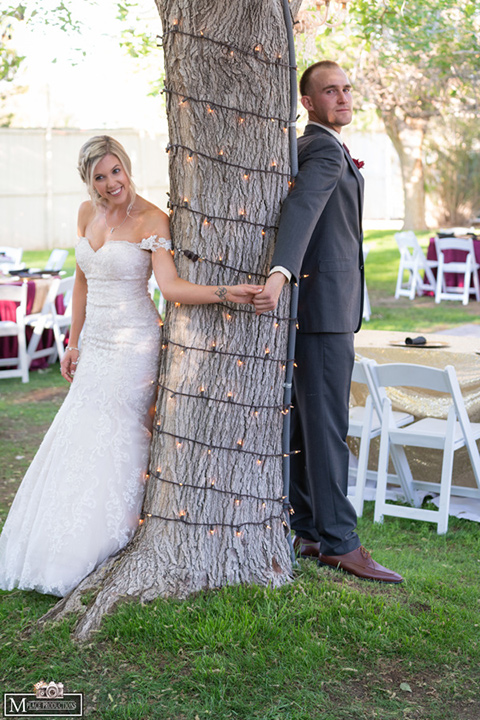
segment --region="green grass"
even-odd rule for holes
[[[382,526],[374,525],[372,503],[366,503],[365,515],[359,522],[359,535],[378,561],[405,576],[402,586],[382,586],[348,577],[310,562],[300,562],[293,583],[279,590],[240,586],[195,595],[184,601],[158,600],[148,605],[125,603],[103,622],[100,632],[86,646],[73,643],[70,634],[74,618],[38,631],[34,622],[57,601],[53,597],[19,591],[0,593],[0,683],[6,691],[29,691],[39,679],[62,681],[69,692],[84,691],[88,717],[104,720],[371,720],[480,720],[480,597],[478,592],[480,565],[480,530],[476,523],[451,518],[447,536],[439,537],[431,524],[388,518]],[[14,491],[66,391],[56,364],[43,373],[33,372],[28,386],[17,380],[3,380],[0,386],[0,490],[0,514],[3,518]],[[431,298],[395,301],[393,295],[399,256],[391,233],[367,233],[367,241],[372,247],[366,266],[374,316],[369,326],[381,329],[408,329],[405,323],[411,321],[417,330],[477,321],[475,315],[465,315],[465,308],[443,303],[436,308]]]
[[[60,375],[58,362],[46,369],[31,372],[29,376],[30,380],[28,384],[22,384],[20,379],[1,379],[0,386],[0,512],[3,517],[7,507],[12,501],[18,486],[59,407],[67,391],[67,384]]]
[[[70,640],[71,620],[38,632],[32,623],[55,602],[52,598],[19,591],[3,594],[0,610],[3,648],[0,677],[8,690],[27,691],[41,678],[61,680],[71,692],[84,691],[90,718],[158,718],[162,720],[202,720],[213,718],[251,720],[346,720],[420,718],[427,720],[472,720],[480,717],[478,568],[480,557],[478,529],[473,523],[452,519],[448,537],[439,537],[429,525],[393,519],[382,527],[372,525],[372,508],[367,504],[367,516],[360,521],[360,533],[379,561],[397,568],[406,578],[404,586],[380,586],[344,576],[302,560],[293,583],[279,590],[240,586],[199,594],[184,601],[158,600],[148,605],[125,603],[104,621],[100,632],[88,645],[77,645]]]
[[[403,297],[396,300],[394,296],[399,263],[399,252],[394,237],[394,232],[376,231],[366,231],[365,236],[365,243],[370,249],[365,265],[365,270],[370,301],[372,306],[372,315],[370,321],[364,324],[363,328],[375,330],[392,330],[432,332],[464,324],[479,324],[479,303],[471,302],[465,307],[459,302],[443,302],[436,305],[432,296],[418,297],[413,301]],[[428,246],[429,234],[419,235],[420,242],[426,252]]]
[[[41,250],[39,251],[26,251],[23,253],[22,260],[25,264],[27,268],[43,268],[48,260],[51,250]],[[74,248],[69,248],[69,254],[62,269],[66,272],[67,276],[72,275],[75,270],[75,259]]]

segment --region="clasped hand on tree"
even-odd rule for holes
[[[246,284],[240,284],[231,286],[221,287],[215,292],[220,298],[231,302],[243,304],[248,303],[252,303],[258,294],[263,292],[263,286]],[[222,294],[221,290],[226,291]]]
[[[257,315],[274,310],[277,306],[279,297],[286,280],[286,278],[284,274],[280,272],[274,272],[267,280],[262,292],[255,295],[252,301],[255,307]]]

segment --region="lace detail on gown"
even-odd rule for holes
[[[139,245],[141,249],[147,250],[151,250],[153,253],[159,249],[164,249],[168,251],[172,249],[172,245],[171,241],[157,235],[153,235],[149,237],[142,239]]]
[[[137,251],[147,243],[155,249],[168,241],[154,237],[138,243],[111,240],[95,252],[86,238],[80,238],[76,248],[76,260],[86,276],[88,284],[86,315],[79,362],[73,383],[64,402],[46,435],[18,491],[0,537],[0,588],[8,590],[17,587],[63,596],[109,556],[119,551],[131,538],[137,527],[143,497],[150,442],[149,410],[155,400],[161,332],[158,313],[147,291],[147,284],[152,272],[150,253]]]

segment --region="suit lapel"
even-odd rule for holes
[[[358,186],[359,213],[360,227],[362,229],[363,205],[363,195],[364,179],[359,169],[356,165],[352,158],[350,153],[346,149],[343,145],[344,154],[357,180]]]
[[[356,178],[358,186],[358,200],[359,216],[360,228],[362,228],[363,204],[363,194],[364,178],[355,164],[350,154],[342,144],[342,148],[346,159]],[[308,124],[305,129],[304,136],[308,136],[320,133],[331,135],[336,141],[336,138],[326,129],[318,125]]]

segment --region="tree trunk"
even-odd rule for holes
[[[429,119],[406,116],[400,120],[394,110],[390,112],[381,111],[386,130],[398,154],[401,166],[404,194],[404,230],[414,230],[418,231],[427,229],[425,218],[425,184],[423,158],[423,150],[425,135]]]
[[[168,306],[164,330],[164,344],[159,377],[159,392],[143,523],[127,548],[118,557],[110,559],[48,613],[43,620],[60,617],[73,610],[83,612],[74,634],[84,640],[121,598],[138,598],[146,602],[159,596],[182,598],[193,592],[238,583],[280,586],[292,576],[283,502],[281,443],[287,332],[289,328],[289,293],[284,291],[277,313],[256,317],[252,306],[230,306],[223,302],[209,306]],[[263,283],[272,254],[281,201],[287,192],[290,169],[288,138],[289,98],[290,94],[287,39],[282,0],[239,0],[232,4],[217,0],[156,0],[163,26],[170,144],[170,196],[172,236],[179,275],[195,282],[221,285],[242,282]]]

